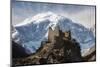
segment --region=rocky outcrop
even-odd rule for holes
[[[85,61],[90,61],[88,62],[92,61],[96,61],[96,46],[94,46],[90,48],[83,56],[83,57]]]
[[[71,39],[71,33],[70,31],[66,32],[62,32],[59,28],[58,26],[57,28],[54,29],[56,30],[51,30],[53,29],[49,28],[48,38],[48,41],[44,41],[41,43],[41,47],[37,50],[35,54],[28,57],[24,59],[16,60],[15,63],[17,65],[21,65],[36,64],[44,64],[59,63],[65,63],[74,62],[78,62],[83,61],[81,55],[79,43],[76,42],[75,39]]]
[[[58,28],[60,27],[56,27],[55,30],[52,30],[51,26],[49,29],[48,35],[48,39],[47,41],[43,41],[41,42],[41,46],[36,52],[36,53],[30,56],[23,59],[24,58],[20,59],[15,59],[15,65],[29,65],[33,64],[31,65],[42,64],[52,64],[57,63],[55,64],[62,63],[69,63],[76,62],[80,62],[87,61],[83,59],[86,59],[81,56],[81,52],[79,51],[81,51],[79,43],[74,39],[71,38],[71,32],[69,31],[63,32]]]

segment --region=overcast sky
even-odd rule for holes
[[[87,27],[90,27],[94,25],[95,23],[95,6],[87,6],[83,5],[85,6],[80,5],[76,5],[64,4],[55,4],[51,3],[53,4],[49,3],[44,3],[30,2],[20,2],[16,1],[18,2],[12,2],[12,24],[15,25],[19,23],[20,23],[26,19],[26,18],[31,17],[39,13],[48,12],[49,11],[53,12],[57,14],[63,15],[71,19],[75,22],[82,24]]]

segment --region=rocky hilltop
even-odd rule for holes
[[[76,40],[71,38],[71,32],[69,31],[63,32],[59,29],[58,25],[55,29],[56,30],[52,30],[51,26],[50,28],[49,26],[48,39],[47,41],[42,41],[41,44],[40,48],[36,51],[37,52],[33,54],[24,58],[19,58],[21,59],[15,58],[13,60],[14,64],[17,65],[29,65],[33,64],[31,65],[44,64],[53,64],[57,63],[55,64],[61,63],[65,63],[80,62],[87,61],[88,59],[88,58],[86,59],[87,56],[83,56],[85,57],[84,59],[81,55],[81,54],[80,50],[81,52],[80,46],[78,42],[76,42]]]

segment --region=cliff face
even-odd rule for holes
[[[52,30],[52,28],[49,28],[48,39],[47,41],[43,41],[41,42],[41,46],[36,52],[36,53],[28,57],[20,59],[15,59],[14,61],[15,65],[29,65],[33,64],[31,65],[40,64],[46,64],[61,63],[66,63],[79,62],[83,62],[84,60],[81,55],[81,54],[80,50],[81,52],[80,46],[78,42],[76,42],[76,40],[71,38],[71,32],[69,31],[63,32],[58,28],[60,27],[56,27],[55,30]]]

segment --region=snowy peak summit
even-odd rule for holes
[[[21,23],[14,26],[19,26],[26,25],[32,22],[34,23],[32,24],[37,24],[41,22],[41,21],[48,20],[54,23],[54,21],[56,21],[60,19],[61,17],[61,16],[56,14],[52,12],[48,12],[44,13],[40,13],[32,17],[26,19]]]
[[[58,16],[58,15],[52,12],[49,12],[45,13],[41,13],[34,16],[33,18],[36,20],[44,18],[56,19]]]

